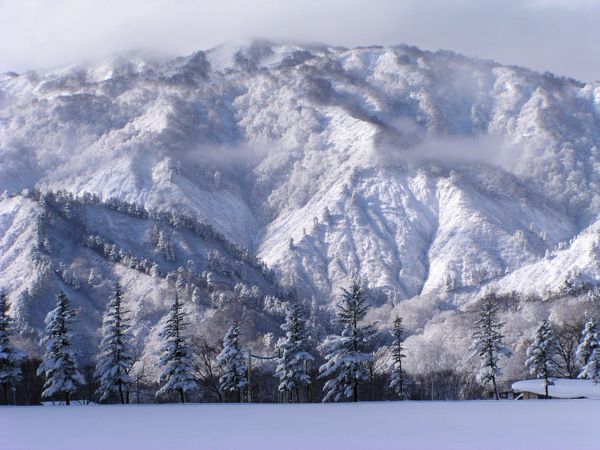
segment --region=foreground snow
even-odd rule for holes
[[[598,434],[597,423],[600,412],[600,401],[588,400],[531,401],[426,402],[402,402],[347,404],[265,405],[225,405],[219,404],[43,407],[0,407],[0,448],[16,450],[23,449],[140,449],[319,449],[479,449],[598,449]]]

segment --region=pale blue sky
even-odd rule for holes
[[[173,54],[185,54],[224,42],[258,38],[315,41],[349,46],[360,45],[406,43],[429,49],[446,48],[469,55],[492,59],[503,63],[523,65],[542,71],[547,70],[586,81],[600,80],[600,59],[597,44],[600,40],[600,0],[244,0],[193,1],[184,0],[0,0],[0,72],[66,64],[134,48],[145,48]]]

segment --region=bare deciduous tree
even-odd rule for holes
[[[220,389],[219,378],[221,374],[221,370],[216,360],[217,356],[221,352],[222,348],[218,343],[213,345],[208,341],[206,337],[202,335],[198,335],[191,338],[191,344],[192,350],[195,356],[193,362],[193,367],[195,371],[195,376],[199,384],[203,391],[207,392],[212,396],[211,400],[223,401],[222,394]]]

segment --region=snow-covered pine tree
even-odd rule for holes
[[[19,363],[26,357],[25,353],[13,346],[10,341],[12,329],[12,320],[8,313],[8,300],[6,294],[0,294],[0,384],[2,384],[4,395],[5,404],[11,404],[11,394],[14,394],[16,384],[22,379],[22,375]]]
[[[326,382],[323,389],[326,394],[323,401],[341,401],[347,398],[355,402],[359,400],[359,384],[370,380],[368,364],[373,358],[372,353],[368,351],[366,347],[375,333],[373,324],[361,325],[369,307],[360,280],[353,280],[350,290],[343,289],[342,299],[337,305],[337,321],[343,328],[340,335],[330,335],[319,345],[319,349],[324,355],[326,361],[319,369],[319,378],[333,377]]]
[[[557,341],[555,336],[548,321],[544,320],[537,329],[533,338],[533,342],[528,348],[526,352],[527,357],[526,364],[531,374],[535,375],[536,378],[544,380],[545,397],[549,398],[548,390],[549,386],[554,384],[552,377],[556,370],[556,364],[554,360],[557,350]]]
[[[277,365],[275,375],[279,378],[280,382],[278,389],[286,395],[289,402],[293,402],[295,397],[297,402],[300,402],[300,387],[309,385],[311,382],[308,372],[308,362],[315,360],[307,351],[309,335],[300,304],[295,302],[290,305],[286,314],[286,318],[285,323],[281,325],[281,329],[285,332],[285,336],[280,342],[277,347],[279,355],[277,359]]]
[[[85,380],[78,370],[75,356],[76,352],[72,345],[71,340],[73,334],[71,330],[76,314],[70,307],[70,302],[62,290],[57,297],[56,308],[49,312],[45,319],[46,328],[40,343],[45,349],[43,360],[37,371],[38,375],[44,374],[46,381],[42,394],[44,398],[52,397],[57,394],[63,394],[66,404],[70,405],[71,395],[75,393],[78,385],[85,385]]]
[[[582,334],[582,339],[580,345],[578,346],[576,356],[578,364],[580,364],[582,368],[578,378],[589,379],[596,383],[600,383],[600,327],[594,319],[590,319],[586,324]]]
[[[228,330],[223,341],[223,349],[217,357],[217,361],[222,369],[222,374],[219,379],[220,387],[221,391],[228,395],[232,392],[237,392],[238,402],[241,402],[243,389],[247,384],[247,379],[245,359],[244,353],[239,342],[239,322],[235,319],[232,325]]]
[[[132,347],[131,343],[133,338],[129,331],[129,323],[125,316],[126,312],[123,308],[123,294],[119,283],[117,282],[107,305],[103,318],[101,341],[97,355],[97,362],[95,374],[99,384],[98,392],[101,401],[109,398],[114,393],[118,392],[121,404],[128,402],[125,392],[132,381],[129,375],[133,362]]]
[[[389,389],[397,394],[400,399],[403,400],[407,398],[406,389],[406,373],[402,368],[402,359],[406,357],[403,352],[404,350],[405,331],[402,322],[402,318],[397,317],[394,321],[393,327],[391,333],[394,339],[391,346],[392,355],[392,359],[390,367],[390,378]]]
[[[600,330],[598,323],[592,318],[586,322],[581,334],[581,339],[576,351],[576,362],[580,367],[584,367],[587,363],[597,343],[595,336]]]
[[[494,398],[499,401],[499,393],[497,385],[497,378],[501,373],[498,363],[501,357],[508,357],[511,353],[504,343],[504,337],[501,332],[503,325],[498,318],[498,308],[496,299],[493,295],[488,295],[482,300],[479,318],[475,323],[475,330],[472,336],[472,347],[475,355],[479,357],[480,363],[476,378],[479,383],[491,383],[494,391]]]
[[[194,287],[191,298],[192,303],[199,305],[201,300],[201,296],[200,291],[198,288],[199,287]]]
[[[170,307],[168,317],[159,335],[162,340],[161,355],[159,362],[159,366],[163,368],[159,377],[159,383],[163,385],[156,393],[156,397],[171,393],[178,393],[180,402],[185,403],[185,392],[197,390],[197,384],[193,374],[194,370],[192,362],[192,352],[188,342],[187,337],[184,333],[186,325],[185,318],[186,315],[183,310],[176,292],[173,305]]]

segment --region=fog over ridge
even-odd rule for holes
[[[595,42],[600,41],[600,31],[596,23],[600,13],[600,3],[586,0],[571,1],[559,0],[514,0],[503,2],[487,0],[408,0],[400,2],[392,0],[336,0],[279,2],[271,0],[226,0],[216,3],[183,0],[174,7],[166,0],[149,0],[142,4],[133,0],[86,1],[60,0],[49,2],[38,0],[0,2],[0,72],[25,70],[76,63],[80,61],[134,48],[146,48],[154,51],[180,55],[215,46],[223,42],[258,38],[312,42],[349,46],[407,43],[431,50],[446,48],[469,55],[493,59],[505,64],[516,64],[589,81],[600,79],[600,61],[595,56]]]

